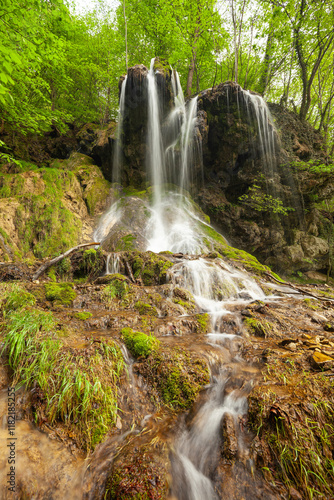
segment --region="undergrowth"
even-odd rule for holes
[[[39,388],[41,392],[39,398],[42,402],[34,408],[36,420],[45,419],[52,425],[58,420],[73,428],[80,445],[87,449],[93,448],[115,423],[117,414],[117,383],[124,367],[123,358],[119,348],[113,341],[103,339],[98,343],[90,340],[85,348],[74,349],[64,344],[58,337],[57,322],[52,313],[33,308],[33,299],[28,296],[31,303],[27,305],[17,299],[19,293],[24,296],[27,292],[18,285],[3,287],[5,299],[1,301],[2,310],[6,315],[6,322],[4,328],[4,351],[8,357],[8,362],[13,372],[13,385]]]

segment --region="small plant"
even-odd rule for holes
[[[285,207],[282,202],[279,198],[275,198],[271,195],[263,192],[260,186],[254,184],[253,186],[250,186],[247,193],[239,197],[238,200],[253,209],[260,212],[269,212],[286,216],[292,211],[294,211],[294,209],[290,207]]]

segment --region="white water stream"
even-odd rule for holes
[[[199,218],[184,191],[190,187],[196,148],[197,96],[186,104],[177,72],[173,72],[172,85],[174,96],[174,107],[167,116],[162,116],[153,58],[147,77],[148,89],[148,152],[146,164],[153,191],[153,200],[150,208],[151,216],[147,226],[146,234],[149,244],[147,249],[155,252],[164,251],[196,255],[209,251],[198,232]],[[205,404],[199,409],[189,429],[185,427],[175,445],[175,459],[173,463],[173,494],[180,500],[213,500],[217,498],[212,481],[212,473],[217,464],[221,440],[221,421],[227,412],[234,418],[236,428],[238,420],[247,413],[247,399],[240,391],[225,392],[226,373],[221,367]],[[224,332],[224,318],[232,314],[230,306],[246,304],[265,297],[263,291],[253,279],[219,259],[189,258],[185,256],[169,271],[169,280],[176,285],[187,288],[193,295],[201,312],[210,314],[212,330],[207,337],[208,343],[223,344],[228,339],[233,339],[234,335]],[[269,163],[270,171],[274,148],[273,126],[268,109],[262,98],[243,91],[249,115],[256,118],[262,153]],[[120,204],[116,202],[102,218],[94,237],[98,241],[103,241],[112,226],[122,215]],[[111,255],[108,261],[107,272],[117,272],[117,257]],[[123,82],[120,105],[120,127],[125,99],[125,83]],[[170,182],[179,187],[178,191],[167,191],[165,187]],[[235,324],[240,324],[241,335],[241,322],[239,316],[234,316]],[[119,161],[115,164],[118,170]],[[121,129],[117,134],[122,135]]]

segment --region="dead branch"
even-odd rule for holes
[[[39,267],[35,273],[32,278],[32,281],[34,281],[47,269],[53,265],[57,263],[75,251],[81,248],[94,245],[97,246],[101,244],[96,242],[92,242],[90,243],[81,244],[68,250],[64,253],[46,262]]]
[[[333,299],[325,297],[320,297],[311,293],[308,291],[298,287],[294,285],[290,282],[285,281],[283,282],[277,279],[269,273],[263,273],[271,279],[284,286],[288,286],[292,288],[298,292],[304,295],[307,295],[317,300],[328,302],[326,301],[332,301]]]

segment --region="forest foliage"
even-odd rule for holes
[[[332,0],[113,0],[95,0],[85,12],[75,10],[75,6],[63,0],[2,0],[0,8],[0,133],[7,129],[38,133],[49,130],[52,125],[62,132],[68,123],[80,124],[90,121],[105,123],[116,116],[118,104],[118,79],[126,71],[126,67],[141,63],[148,66],[152,57],[158,56],[168,61],[180,74],[184,90],[188,95],[227,80],[237,81],[242,87],[261,93],[266,100],[276,102],[296,112],[322,132],[333,154],[334,107],[334,8]]]

